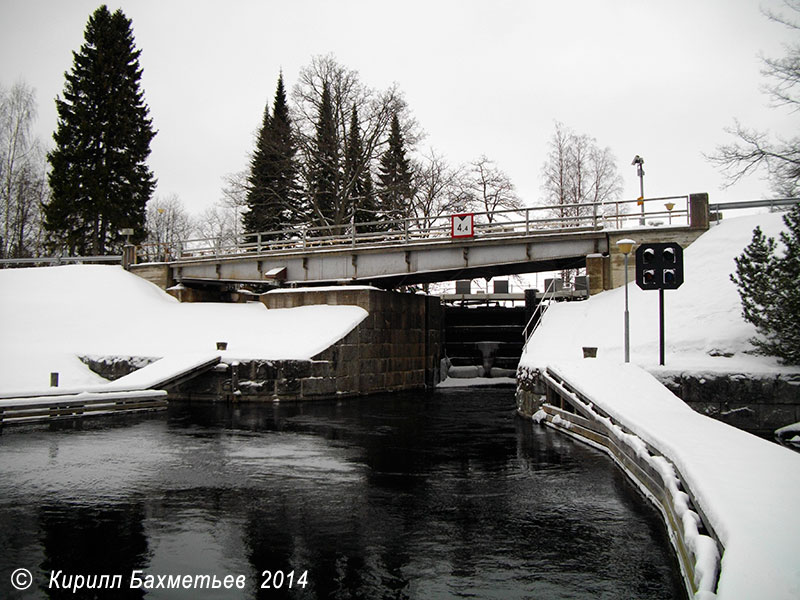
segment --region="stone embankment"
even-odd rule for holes
[[[800,375],[794,374],[751,375],[735,374],[694,374],[682,372],[660,372],[651,373],[673,393],[696,411],[746,431],[765,437],[772,437],[775,430],[788,424],[800,422]],[[520,414],[530,416],[538,410],[544,390],[535,371],[521,366],[517,373],[517,403]]]
[[[241,359],[221,353],[222,361],[216,368],[170,388],[170,396],[189,400],[280,401],[310,400],[363,395],[381,392],[422,389],[433,386],[439,381],[442,349],[442,308],[438,297],[352,287],[291,290],[263,294],[260,299],[269,309],[281,309],[312,305],[352,305],[362,307],[370,314],[348,334],[325,350],[306,360],[273,360]],[[87,357],[83,360],[96,372],[107,378],[116,379],[152,362],[152,357]]]

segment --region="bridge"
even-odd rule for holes
[[[540,207],[446,216],[427,219],[410,219],[285,230],[243,235],[227,244],[215,239],[184,240],[174,244],[144,244],[126,249],[126,262],[132,271],[165,287],[176,281],[191,287],[245,284],[296,286],[355,283],[390,289],[403,285],[549,271],[587,267],[587,256],[615,256],[617,238],[634,235],[640,241],[655,239],[689,243],[709,226],[709,208],[707,194],[694,195],[646,199],[640,212],[637,201]]]

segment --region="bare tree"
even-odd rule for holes
[[[726,177],[725,187],[729,187],[748,175],[760,170],[765,171],[775,193],[782,196],[796,196],[800,191],[800,137],[796,136],[786,138],[743,126],[738,120],[734,120],[734,126],[725,129],[737,141],[718,146],[715,153],[706,157],[719,168]],[[800,43],[785,45],[785,56],[778,58],[762,57],[762,74],[769,82],[762,87],[764,91],[771,99],[775,107],[787,107],[793,112],[800,110],[800,94],[797,89],[800,82]],[[800,32],[800,0],[783,0],[790,13],[789,17],[772,11],[764,11],[765,17],[788,28],[794,32]]]
[[[622,191],[622,179],[617,170],[615,158],[608,147],[604,148],[599,147],[595,139],[585,134],[577,134],[567,128],[561,123],[557,122],[550,143],[550,151],[542,169],[542,186],[545,204],[553,206],[553,215],[565,220],[564,225],[580,225],[583,217],[598,217],[608,210],[604,205],[618,199]]]
[[[415,219],[419,227],[429,227],[436,218],[444,215],[467,211],[473,198],[473,196],[466,181],[466,170],[462,167],[452,167],[448,165],[444,158],[431,149],[422,159],[414,163],[414,194],[411,205],[411,217]]]
[[[149,258],[153,260],[167,260],[173,257],[181,251],[181,243],[191,237],[193,230],[191,219],[177,194],[171,194],[165,197],[155,197],[147,204],[146,213],[146,234],[145,244],[151,245],[147,253]]]
[[[585,134],[577,134],[557,121],[550,142],[550,151],[542,169],[542,186],[545,204],[553,206],[552,215],[559,219],[561,226],[578,226],[586,224],[586,218],[594,220],[613,209],[606,204],[618,199],[622,192],[622,179],[617,171],[616,162],[609,148],[600,148],[595,139]],[[564,269],[561,277],[568,283],[578,274],[578,269]]]
[[[41,143],[31,132],[37,116],[37,110],[34,90],[21,81],[8,90],[0,87],[0,211],[1,226],[0,233],[0,256],[22,257],[38,252],[41,242],[41,207],[48,194],[45,172],[44,152]]]
[[[218,248],[228,245],[234,245],[239,236],[241,215],[237,206],[232,206],[221,201],[203,211],[194,221],[194,230],[196,235],[201,238],[212,239]]]
[[[311,188],[311,175],[308,166],[314,163],[316,128],[322,106],[323,92],[327,88],[330,99],[337,156],[341,163],[335,167],[339,175],[336,179],[334,208],[332,212],[313,205],[309,207],[311,219],[317,224],[337,226],[349,222],[353,211],[353,189],[365,172],[371,172],[375,161],[385,146],[392,117],[395,113],[401,117],[405,142],[410,148],[420,137],[416,121],[410,117],[406,102],[396,85],[382,91],[373,90],[362,83],[357,72],[344,67],[331,55],[314,57],[310,65],[301,70],[298,82],[293,91],[292,121],[297,128],[298,147],[305,166],[301,175],[307,190]],[[351,119],[354,107],[358,115],[360,154],[348,170],[344,170],[344,158],[349,155],[352,163],[354,157],[347,147],[350,140]]]
[[[509,177],[492,161],[485,156],[482,156],[470,164],[469,180],[472,197],[472,203],[482,211],[486,212],[490,224],[496,219],[495,211],[507,209],[512,210],[523,208],[523,203],[516,194],[514,186]]]

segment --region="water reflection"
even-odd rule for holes
[[[0,440],[0,597],[61,598],[65,592],[47,589],[49,572],[125,574],[125,587],[134,568],[155,574],[245,574],[245,590],[154,590],[146,595],[153,598],[675,598],[684,594],[660,518],[603,454],[513,417],[513,393],[508,389],[376,397],[342,402],[273,405],[173,404],[167,415],[92,421],[53,428],[4,431]],[[300,574],[308,569],[308,585],[262,590],[262,571]],[[20,566],[34,571],[37,585],[24,596],[9,586],[9,574]],[[141,589],[125,595],[116,590],[96,597],[142,597]]]

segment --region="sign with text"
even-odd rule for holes
[[[468,237],[474,237],[474,215],[470,213],[471,214],[460,214],[451,216],[451,237],[455,238]]]

